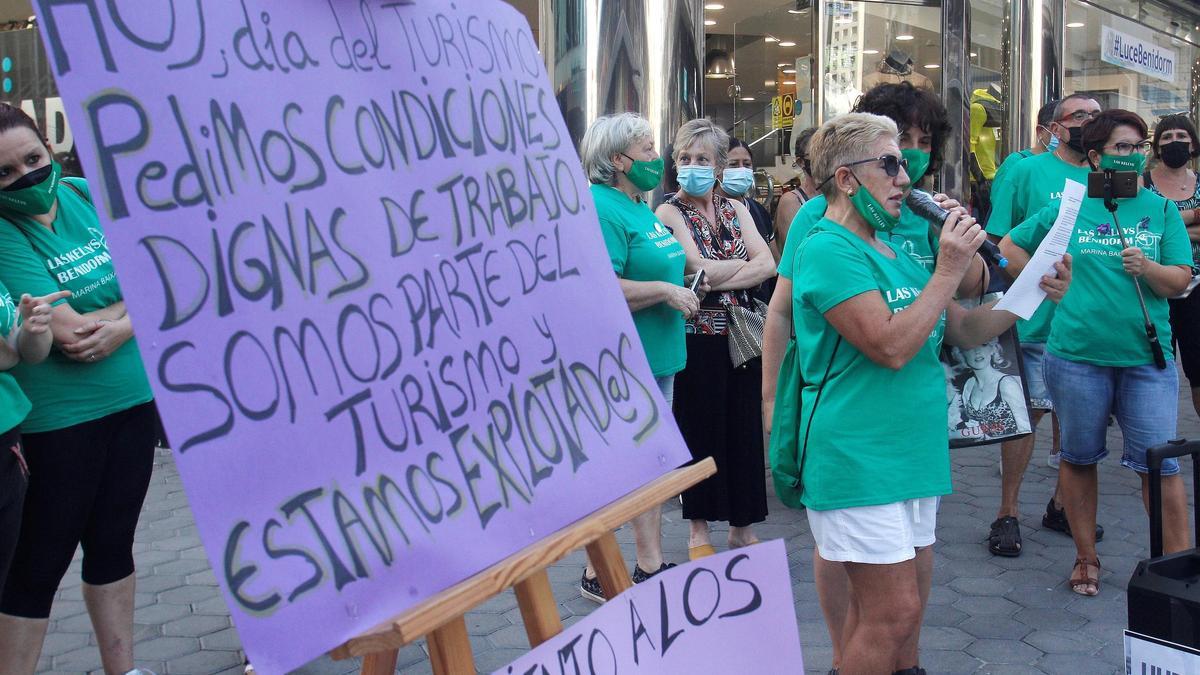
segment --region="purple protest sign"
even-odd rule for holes
[[[774,540],[754,546],[732,550],[670,569],[630,589],[493,675],[542,675],[552,673],[595,675],[602,673],[721,673],[790,674],[804,671],[786,551],[783,540]]]
[[[199,529],[241,637],[258,669],[271,673],[293,668],[690,459],[651,374],[605,252],[587,186],[526,22],[505,2],[275,0],[66,2],[37,0],[37,14],[103,220],[145,360]]]

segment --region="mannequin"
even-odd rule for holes
[[[925,75],[914,71],[912,58],[901,49],[893,48],[876,66],[876,72],[868,74],[863,78],[863,91],[869,90],[878,84],[887,83],[898,83],[904,81],[910,82],[913,86],[931,91],[935,90],[932,83]]]

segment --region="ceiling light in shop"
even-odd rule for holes
[[[797,83],[793,80],[787,80],[780,83],[784,86],[795,86]]]
[[[796,43],[793,41],[783,41],[779,43],[779,46],[784,47],[795,47]]]
[[[739,97],[741,98],[738,100],[744,101],[748,101],[752,102],[755,101],[755,97],[751,96],[747,96],[743,97]]]
[[[717,21],[710,19],[704,21],[704,25],[708,26],[712,26],[717,24]]]
[[[793,68],[788,68],[790,69],[785,69],[781,71],[785,74],[795,75],[797,71]]]
[[[807,12],[807,10],[803,9],[790,9],[789,8],[788,13],[793,14],[803,14]]]
[[[776,65],[780,68],[784,68],[789,66],[792,64],[786,63],[779,63]]]
[[[1080,28],[1085,26],[1086,24],[1082,22],[1072,22],[1066,24],[1066,27],[1071,28]]]
[[[895,39],[899,41],[910,41],[914,39],[914,35],[905,34],[897,35]]]
[[[862,50],[862,54],[867,55],[875,55],[879,54],[879,50],[872,49]]]
[[[940,68],[940,64],[926,64],[925,63],[924,68],[929,69],[936,69]]]
[[[718,3],[708,3],[704,5],[704,9],[711,10],[715,11],[724,9],[726,7],[722,4]]]
[[[771,43],[778,42],[778,38],[769,35],[764,38],[765,42]]]
[[[769,87],[773,87],[777,84],[775,80],[767,80],[765,81],[764,82],[764,86]]]
[[[970,58],[975,58],[979,55],[976,54],[978,53],[972,52],[969,54]]]

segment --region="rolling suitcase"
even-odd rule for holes
[[[1200,452],[1200,442],[1179,439],[1147,450],[1149,477],[1150,536],[1151,546],[1150,558],[1138,563],[1128,585],[1128,627],[1130,631],[1185,646],[1200,648],[1200,549],[1196,548],[1164,556],[1163,549],[1161,487],[1161,466],[1164,459],[1192,455],[1193,485],[1200,485],[1200,463],[1196,460]],[[1200,541],[1200,513],[1192,515],[1196,528],[1196,541]]]

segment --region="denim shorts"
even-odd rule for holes
[[[1124,437],[1123,465],[1139,473],[1148,473],[1146,449],[1165,443],[1175,436],[1178,411],[1178,375],[1173,361],[1168,361],[1168,368],[1160,370],[1153,364],[1124,367],[1106,367],[1072,361],[1046,353],[1043,366],[1058,417],[1061,433],[1061,459],[1075,465],[1094,465],[1107,456],[1106,438],[1109,415],[1115,416]],[[1162,462],[1161,475],[1176,475],[1180,470],[1177,458]]]
[[[1031,408],[1041,410],[1053,410],[1052,398],[1049,392],[1044,374],[1045,343],[1026,343],[1022,342],[1020,346],[1022,354],[1023,369],[1022,374],[1027,386]]]
[[[673,397],[675,374],[662,377],[656,377],[655,380],[666,403],[669,411],[673,404]]]

